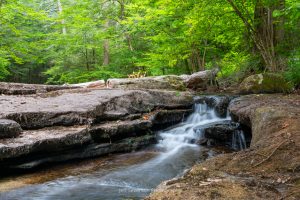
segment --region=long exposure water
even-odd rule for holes
[[[194,127],[198,127],[210,123],[229,119],[227,118],[218,118],[215,114],[213,109],[208,108],[206,104],[195,104],[193,113],[183,122],[173,127],[158,133],[159,141],[153,148],[159,153],[155,157],[140,163],[125,167],[118,168],[105,173],[96,170],[90,173],[81,174],[76,176],[69,176],[38,184],[23,187],[6,192],[0,194],[0,199],[44,200],[49,199],[60,200],[82,200],[87,199],[91,200],[116,199],[141,199],[147,195],[158,185],[163,181],[182,175],[183,172],[194,164],[199,161],[201,152],[204,148],[197,144],[193,144],[201,135],[193,130]]]

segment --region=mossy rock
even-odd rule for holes
[[[182,91],[186,90],[185,83],[184,85],[183,79],[177,76],[165,76],[164,79],[165,80],[168,82],[171,87],[172,88],[176,90]]]
[[[292,91],[293,87],[291,84],[286,81],[282,75],[273,73],[262,73],[264,74],[260,74],[252,75],[243,80],[239,88],[239,93],[242,94],[250,94],[255,93],[253,94],[260,93],[288,93]]]

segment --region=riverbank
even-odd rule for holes
[[[250,148],[243,151],[227,154],[220,155],[195,166],[181,178],[162,183],[155,192],[150,195],[147,199],[231,199],[299,199],[300,187],[299,183],[300,177],[300,95],[282,95],[278,94],[270,95],[262,94],[258,95],[254,94],[240,97],[231,102],[229,109],[234,119],[247,126],[252,129],[252,139]]]

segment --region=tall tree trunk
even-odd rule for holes
[[[61,15],[63,12],[63,8],[60,0],[57,0],[58,10],[59,14]],[[65,20],[63,19],[62,18],[61,23],[63,27],[62,28],[62,32],[64,36],[65,34],[66,36],[67,32],[65,25]]]
[[[109,65],[110,61],[110,57],[109,44],[109,39],[104,39],[103,46],[103,66],[105,66]],[[109,27],[109,21],[107,20],[105,24],[105,29],[108,29]]]
[[[90,68],[88,56],[88,50],[86,47],[85,52],[85,54],[86,66],[87,69],[89,72]]]
[[[92,63],[95,67],[96,63],[96,51],[94,47],[92,50],[92,61],[93,59]]]
[[[231,5],[235,12],[241,19],[245,25],[248,31],[250,36],[254,43],[265,64],[267,69],[271,71],[278,71],[278,61],[276,57],[275,49],[275,45],[274,43],[275,39],[273,19],[272,12],[273,14],[274,7],[270,6],[266,7],[261,0],[256,1],[254,16],[254,22],[255,23],[251,24],[251,19],[247,18],[247,16],[243,15],[243,10],[236,5],[233,0],[226,0]],[[248,14],[248,11],[244,11]]]
[[[285,18],[283,14],[282,16],[276,17],[275,30],[275,46],[284,40],[285,31],[284,30]],[[285,8],[285,0],[278,0],[278,2],[275,6],[275,9],[282,10],[286,9]]]
[[[273,7],[265,7],[261,1],[257,1],[255,8],[254,19],[255,30],[254,37],[257,44],[256,45],[262,56],[265,62],[267,68],[271,71],[277,71],[278,66],[277,65],[277,61],[275,53],[275,46],[274,44],[275,38],[273,21],[273,17],[272,15],[273,11]]]
[[[187,74],[191,74],[191,68],[190,70],[188,59],[185,59],[184,62],[186,69],[186,71],[189,73]]]
[[[105,39],[103,45],[103,66],[105,66],[109,65],[110,61],[109,48],[109,40],[107,39]]]
[[[119,18],[121,21],[125,19],[125,1],[123,0],[119,0],[117,1],[120,5],[120,13]],[[128,47],[130,51],[134,51],[134,49],[132,43],[132,39],[130,35],[130,34],[125,32],[125,34],[124,34],[127,41]]]

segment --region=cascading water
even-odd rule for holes
[[[231,148],[235,150],[241,150],[246,149],[246,141],[244,133],[242,130],[237,130],[233,133],[232,138],[232,143]]]
[[[159,184],[163,181],[179,176],[198,161],[200,152],[205,148],[193,143],[202,137],[201,131],[194,131],[194,128],[204,126],[210,123],[217,122],[230,119],[231,118],[220,118],[216,116],[214,110],[210,108],[205,104],[195,104],[193,113],[183,122],[172,128],[159,132],[159,142],[153,149],[160,152],[157,156],[143,163],[116,169],[105,174],[96,171],[88,174],[82,174],[78,176],[72,176],[51,181],[41,184],[26,187],[5,193],[4,199],[12,199],[20,197],[24,200],[29,199],[65,199],[96,199],[138,199],[142,198],[148,194]],[[245,147],[242,133],[238,133],[233,138],[234,147]]]

